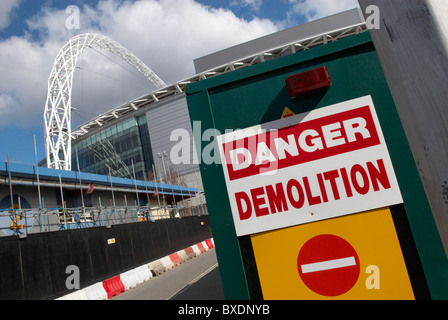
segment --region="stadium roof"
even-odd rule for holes
[[[75,188],[79,188],[80,180],[83,189],[88,189],[89,184],[93,184],[96,190],[110,190],[111,183],[115,191],[124,192],[136,192],[136,188],[139,193],[153,193],[156,191],[160,194],[189,197],[198,193],[198,189],[180,186],[128,179],[93,174],[73,171],[58,170],[41,167],[30,166],[18,164],[11,164],[9,169],[8,162],[0,162],[0,184],[9,184],[9,174],[11,174],[11,181],[13,185],[21,185],[37,187],[37,179],[38,175],[42,187],[60,187],[59,176],[64,187]]]

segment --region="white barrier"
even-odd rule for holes
[[[192,248],[196,255],[197,256],[198,256],[202,253],[201,252],[197,245],[193,245]]]
[[[72,293],[57,299],[55,300],[89,300],[84,290],[78,290]]]
[[[174,264],[170,258],[168,257],[170,256],[167,256],[162,258],[161,257],[160,261],[164,266],[166,269],[167,270],[174,268]]]
[[[135,269],[131,270],[121,274],[120,277],[121,280],[125,288],[125,291],[130,290],[128,289],[136,287],[139,282],[139,278]]]
[[[161,274],[166,271],[166,267],[164,266],[160,260],[156,260],[156,261],[149,263],[148,268],[149,266],[150,271],[156,276]]]
[[[140,284],[144,282],[149,280],[149,279],[153,278],[153,276],[148,264],[143,265],[135,269],[135,272],[138,279],[138,283],[136,284]]]
[[[108,296],[106,291],[103,286],[103,282],[100,282],[88,287],[84,289],[83,289],[89,301],[90,300],[107,300]]]
[[[181,250],[177,252],[175,253],[177,253],[179,257],[182,261],[183,262],[187,261],[189,258],[186,253],[185,250]]]

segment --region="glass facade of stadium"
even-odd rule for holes
[[[89,173],[122,178],[131,179],[141,180],[188,187],[198,189],[199,193],[189,201],[192,206],[205,206],[206,201],[203,192],[202,182],[193,139],[192,126],[190,120],[185,93],[179,93],[162,101],[144,106],[122,117],[112,119],[101,126],[97,126],[86,134],[72,141],[72,171],[79,171]],[[180,164],[171,162],[170,154],[173,148],[179,146],[187,152],[190,160]],[[177,129],[188,133],[191,138],[184,141],[170,138]]]
[[[103,175],[109,175],[109,173],[113,176],[133,179],[135,174],[136,180],[146,180],[147,177],[151,178],[152,167],[154,163],[146,115],[136,117],[132,117],[112,125],[104,129],[73,145],[72,162],[74,166],[73,170],[78,170],[78,163],[80,172],[86,172]]]

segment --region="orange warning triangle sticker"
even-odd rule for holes
[[[287,118],[295,115],[296,114],[287,107],[285,107],[285,108],[282,115],[281,119]]]

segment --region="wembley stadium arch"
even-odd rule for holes
[[[79,56],[88,48],[99,48],[108,50],[122,59],[135,68],[147,78],[159,89],[165,88],[166,84],[148,67],[139,59],[128,50],[108,37],[98,34],[89,33],[76,36],[70,39],[62,48],[59,52],[55,60],[48,82],[48,90],[44,114],[45,130],[45,140],[47,167],[56,169],[71,170],[71,140],[72,136],[71,131],[71,100],[73,81],[73,77]]]

